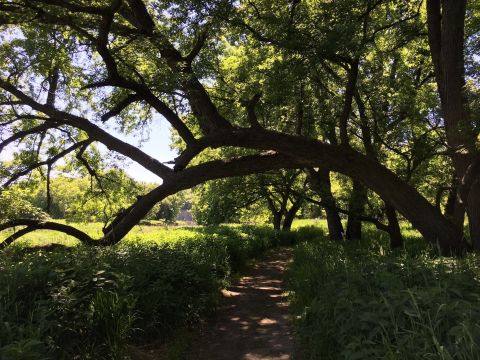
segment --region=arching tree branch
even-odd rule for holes
[[[12,175],[12,176],[1,186],[5,188],[9,186],[14,182],[23,176],[28,174],[34,170],[46,165],[49,166],[53,165],[57,161],[72,152],[81,147],[85,144],[90,142],[90,140],[85,140],[80,142],[76,143],[69,147],[65,149],[56,155],[45,160],[30,165],[26,168]]]
[[[76,238],[86,245],[96,245],[101,244],[94,240],[87,234],[74,227],[67,225],[50,221],[45,221],[33,219],[16,219],[0,224],[0,231],[21,226],[26,226],[26,228],[18,231],[0,243],[0,249],[3,249],[22,236],[23,236],[30,232],[37,230],[52,230],[61,232]]]
[[[52,123],[46,123],[39,125],[26,130],[19,131],[15,132],[12,136],[0,142],[0,152],[7,146],[12,143],[18,140],[20,140],[29,135],[35,134],[44,131],[55,128],[58,124]]]

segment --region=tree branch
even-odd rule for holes
[[[351,215],[353,213],[349,211],[335,206],[333,206],[323,201],[319,201],[314,199],[310,197],[304,196],[304,200],[322,207],[325,208],[329,208],[343,214],[347,215]],[[382,223],[381,221],[374,217],[362,215],[355,214],[355,217],[362,221],[369,222],[373,224],[377,227],[377,229],[387,232],[389,231],[388,225]]]
[[[133,103],[142,99],[141,95],[135,94],[129,94],[112,108],[108,112],[101,116],[101,121],[104,122],[108,121],[109,119],[118,115],[127,107]]]
[[[189,64],[193,63],[192,62],[199,53],[204,46],[206,41],[208,37],[208,26],[207,26],[201,31],[200,31],[196,38],[196,40],[191,51],[190,52],[185,58],[186,62]]]
[[[100,244],[99,242],[94,240],[86,233],[71,226],[50,221],[45,221],[33,219],[16,219],[0,224],[0,231],[21,226],[26,226],[26,228],[15,233],[2,242],[0,244],[0,249],[3,249],[22,236],[32,231],[41,229],[58,231],[74,237],[81,241],[83,243],[89,245],[96,245]]]
[[[41,3],[47,5],[51,5],[60,7],[73,12],[80,13],[85,13],[95,15],[103,15],[108,11],[108,7],[102,7],[88,6],[80,5],[77,3],[72,3],[67,1],[61,0],[33,0],[33,2]]]
[[[50,118],[48,121],[60,122],[77,128],[86,132],[91,140],[101,142],[108,148],[130,158],[162,178],[167,178],[173,174],[172,170],[157,160],[151,157],[138,148],[123,141],[115,137],[86,119],[63,111],[58,110],[51,106],[40,104],[8,82],[0,78],[0,87],[14,95],[33,109],[48,115]]]
[[[345,91],[343,108],[339,118],[340,138],[342,145],[349,146],[348,125],[348,119],[349,119],[352,107],[352,102],[355,92],[357,79],[358,75],[359,59],[358,57],[351,62],[350,67],[347,71],[348,76],[347,83]]]
[[[290,157],[272,152],[268,152],[263,154],[248,156],[226,160],[218,160],[212,161],[188,168],[175,174],[173,178],[165,181],[164,183],[149,193],[139,198],[126,215],[122,215],[122,219],[106,234],[102,242],[106,244],[112,244],[121,240],[130,230],[134,226],[146,215],[155,204],[162,200],[167,196],[182,190],[190,188],[205,181],[227,177],[242,176],[265,171],[284,168],[295,168],[302,165]]]
[[[134,20],[132,24],[133,25],[146,34],[151,35],[154,30],[155,25],[144,4],[141,0],[127,0],[128,4],[134,15],[135,22]]]
[[[247,118],[249,122],[251,127],[257,129],[262,127],[258,121],[257,116],[255,111],[255,107],[258,103],[261,97],[261,94],[255,94],[251,99],[247,100],[242,100],[241,103],[246,109],[247,111]]]
[[[58,124],[54,123],[45,123],[40,125],[39,125],[29,129],[16,132],[10,137],[6,139],[0,143],[0,153],[7,146],[13,142],[20,140],[29,135],[30,135],[51,129],[55,128]]]
[[[4,188],[8,187],[14,182],[19,179],[19,178],[28,174],[32,171],[42,166],[49,165],[50,166],[60,159],[64,157],[70,153],[84,145],[86,143],[90,143],[90,140],[85,140],[80,142],[76,143],[69,147],[65,149],[56,155],[43,161],[35,163],[29,166],[25,169],[16,173],[9,178],[2,186]]]

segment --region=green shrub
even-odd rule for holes
[[[161,233],[168,237],[168,241],[160,239],[130,241],[108,248],[71,247],[53,246],[35,249],[16,246],[6,249],[0,259],[0,360],[56,359],[128,359],[127,344],[140,344],[164,339],[184,328],[189,328],[215,311],[219,298],[221,287],[227,285],[232,273],[241,270],[248,259],[259,255],[269,248],[279,244],[294,242],[300,232],[313,230],[300,230],[281,235],[268,227],[244,226],[224,226],[212,228],[200,228],[194,231],[176,230]]]
[[[414,257],[407,252],[386,253],[380,243],[335,244],[324,239],[298,245],[289,276],[293,307],[298,317],[298,336],[303,350],[302,359],[471,359],[480,359],[480,302],[479,271],[480,259],[473,255],[465,259],[438,258],[426,251]]]

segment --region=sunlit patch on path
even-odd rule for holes
[[[222,359],[241,360],[287,360],[292,359],[293,346],[292,329],[289,319],[288,305],[283,286],[283,278],[285,267],[292,254],[292,250],[287,248],[281,248],[275,250],[263,259],[259,261],[236,283],[228,289],[223,291],[223,305],[215,322],[212,329],[195,342],[190,356],[190,360],[218,360]]]

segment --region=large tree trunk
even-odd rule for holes
[[[281,229],[282,215],[280,212],[272,212],[273,218],[272,222],[273,224],[274,230],[279,230]]]
[[[475,134],[469,112],[467,97],[464,90],[465,82],[464,55],[464,28],[467,0],[427,0],[427,6],[429,43],[445,122],[446,135],[456,175],[462,185],[469,169],[478,153],[475,143]],[[477,175],[470,185],[471,189],[466,189],[458,193],[465,207],[470,225],[470,234],[474,248],[480,250],[480,209],[480,192]]]
[[[403,246],[403,239],[400,228],[395,208],[391,205],[385,202],[385,211],[388,222],[388,231],[390,238],[390,245],[391,249],[399,248]]]
[[[282,202],[280,205],[280,209],[277,209],[275,202],[269,193],[265,186],[262,185],[265,198],[267,202],[267,205],[271,213],[272,219],[272,223],[274,230],[281,230],[282,220],[283,217],[286,211],[286,205],[288,200],[284,197]]]
[[[445,216],[451,218],[453,222],[455,218],[455,217],[457,198],[457,187],[456,185],[452,185],[452,187],[448,190],[447,201],[445,205],[445,209],[444,212]]]
[[[303,197],[299,197],[292,206],[286,213],[284,218],[283,225],[282,229],[285,231],[290,231],[293,221],[301,206],[303,202]]]
[[[362,236],[362,223],[360,218],[363,214],[365,205],[367,200],[367,190],[361,183],[354,179],[353,184],[352,192],[349,201],[348,209],[349,215],[348,217],[346,235],[347,239],[355,239],[359,240]]]
[[[328,169],[321,167],[317,170],[309,169],[311,184],[315,191],[319,194],[322,201],[325,205],[325,210],[327,218],[327,223],[330,239],[336,241],[340,241],[344,239],[344,231],[338,211],[336,202],[331,189],[330,173]]]
[[[451,187],[448,191],[447,201],[445,206],[444,215],[448,218],[458,226],[463,227],[466,209],[463,203],[460,199],[460,197],[458,193],[459,189],[458,182],[456,175],[454,175],[452,181]]]
[[[470,236],[472,241],[472,245],[475,251],[480,251],[480,185],[477,181],[477,183],[473,184],[470,191],[468,199],[467,208],[469,226]]]

